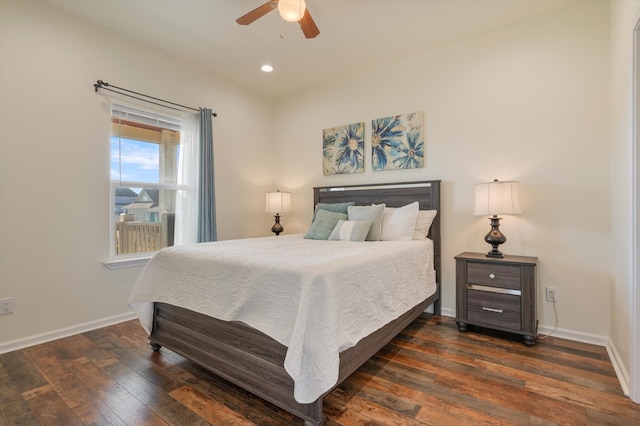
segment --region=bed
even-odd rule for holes
[[[352,202],[359,207],[380,204],[398,208],[414,202],[419,202],[419,210],[438,210],[429,229],[429,238],[423,241],[383,241],[379,242],[313,241],[298,235],[285,235],[163,249],[149,263],[141,275],[129,301],[147,330],[153,351],[166,347],[210,371],[304,420],[307,425],[323,424],[323,397],[352,373],[430,306],[436,314],[440,314],[440,181],[431,181],[314,188],[314,205]],[[215,250],[233,265],[223,272],[217,268],[207,250]],[[352,275],[368,273],[366,289],[352,284]],[[382,306],[363,299],[349,306],[344,301],[368,295]],[[387,266],[385,258],[401,257],[403,264]],[[416,280],[433,282],[431,286],[411,284]],[[306,250],[319,250],[319,257],[309,256]],[[246,245],[252,245],[252,256],[246,256]],[[224,285],[227,281],[234,282],[233,291]],[[332,300],[338,302],[322,304],[316,300]],[[375,321],[358,321],[368,315]],[[363,262],[366,257],[376,257],[368,264]],[[207,298],[217,290],[221,292],[217,297]],[[227,292],[234,292],[233,298],[226,300]],[[381,248],[371,252],[374,243]]]

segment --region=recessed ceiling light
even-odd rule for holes
[[[273,71],[273,67],[270,65],[266,64],[262,66],[261,69],[263,72],[267,72],[268,73]]]

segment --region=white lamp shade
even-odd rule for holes
[[[300,20],[304,15],[306,10],[306,4],[304,0],[279,0],[277,5],[280,15],[285,21],[290,22],[296,22]]]
[[[269,213],[274,215],[277,214],[287,213],[291,212],[291,194],[288,192],[283,192],[278,191],[274,192],[266,193],[266,202],[265,213]]]
[[[474,215],[522,214],[519,198],[518,182],[514,181],[494,181],[490,182],[477,184],[475,188],[475,202]]]

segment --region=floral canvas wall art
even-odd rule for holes
[[[423,112],[415,112],[372,120],[371,152],[372,170],[377,171],[420,168],[424,167],[424,146],[423,123]]]
[[[364,129],[365,123],[361,122],[342,126],[325,129],[323,131],[323,171],[324,175],[359,173],[364,172]]]

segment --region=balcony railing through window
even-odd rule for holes
[[[175,215],[166,213],[162,215],[162,222],[156,222],[122,221],[115,222],[115,247],[116,255],[153,252],[160,250],[162,248],[173,245],[174,221]]]

